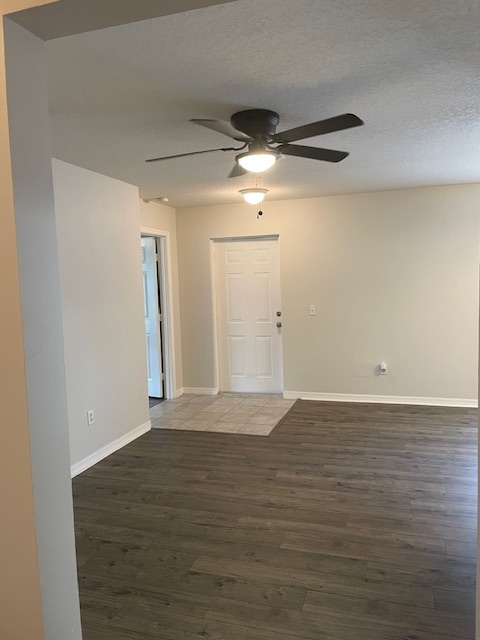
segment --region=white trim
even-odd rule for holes
[[[174,397],[175,399],[179,397],[184,394],[184,389],[182,388],[175,390]]]
[[[478,408],[478,401],[475,399],[451,398],[429,397],[403,396],[369,395],[313,392],[290,391],[285,391],[283,395],[284,399],[298,399],[320,401],[362,403],[395,404],[449,407]]]
[[[279,239],[279,234],[266,234],[262,235],[240,236],[218,237],[211,238],[212,243],[223,242],[235,242],[254,241],[271,240],[275,241]]]
[[[143,227],[140,228],[141,234],[152,236],[166,236],[164,237],[170,236],[170,232],[167,230],[160,230],[155,228],[145,227],[141,226]]]
[[[170,239],[170,232],[166,230],[160,230],[142,226],[140,229],[140,235],[146,235],[155,237],[159,239],[161,287],[161,306],[163,315],[162,330],[162,337],[164,352],[165,368],[165,398],[170,399],[175,398],[175,385],[176,377],[174,353],[175,349],[173,312],[172,293],[173,289],[172,282],[171,248]]]
[[[211,238],[210,241],[210,280],[212,308],[213,341],[214,371],[214,382],[217,388],[220,388],[219,358],[218,343],[219,339],[218,330],[217,307],[216,275],[215,248],[215,244],[216,240]]]
[[[71,465],[71,476],[72,478],[78,475],[136,439],[153,428],[150,420],[105,446],[75,464]]]
[[[167,399],[171,399],[174,394],[176,374],[175,370],[174,345],[174,330],[173,315],[171,265],[170,258],[171,253],[170,246],[170,235],[159,236],[160,270],[161,283],[160,287],[161,295],[161,304],[163,319],[162,325],[163,329],[163,338],[165,362],[165,395]]]
[[[200,388],[190,387],[186,387],[182,389],[184,394],[208,395],[215,396],[213,395],[218,395],[220,389],[216,388]]]

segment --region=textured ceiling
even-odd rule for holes
[[[350,151],[350,157],[336,165],[290,157],[281,160],[261,178],[271,200],[408,187],[480,181],[480,8],[478,0],[239,0],[231,3],[54,40],[47,43],[49,86],[54,154],[58,158],[140,186],[144,194],[153,197],[167,196],[174,207],[239,202],[238,189],[254,186],[254,175],[227,180],[235,153],[210,154],[146,165],[145,158],[231,145],[228,138],[189,123],[190,118],[226,119],[238,109],[260,107],[280,112],[280,130],[346,112],[353,112],[365,120],[365,126],[308,140],[306,144]]]

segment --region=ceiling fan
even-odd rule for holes
[[[229,123],[210,119],[192,119],[191,122],[225,135],[242,144],[240,147],[217,148],[149,159],[148,163],[219,151],[238,151],[235,166],[228,177],[231,178],[243,175],[250,171],[257,173],[267,170],[282,156],[293,156],[336,163],[350,155],[346,152],[294,144],[292,142],[362,125],[363,121],[354,114],[345,114],[308,124],[278,133],[276,131],[280,118],[276,112],[262,109],[250,109],[233,114]]]

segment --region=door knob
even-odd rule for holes
[[[277,328],[281,328],[282,327],[282,323],[281,322],[277,322],[276,325]]]

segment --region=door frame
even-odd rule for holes
[[[163,349],[164,399],[175,399],[175,382],[176,378],[175,363],[175,348],[172,294],[171,241],[169,231],[150,228],[141,226],[140,230],[140,237],[145,236],[156,237],[158,245],[158,255],[160,267],[159,279],[160,287],[160,300],[162,312],[161,335]]]
[[[214,379],[215,389],[211,390],[218,395],[220,388],[219,355],[219,335],[217,317],[217,302],[216,279],[215,245],[222,242],[268,241],[277,241],[280,255],[280,234],[271,234],[248,235],[242,236],[232,236],[210,237],[210,275],[211,279],[213,331]],[[284,369],[283,346],[283,336],[282,338],[282,385],[284,388]],[[281,293],[281,261],[280,263],[280,295]]]

